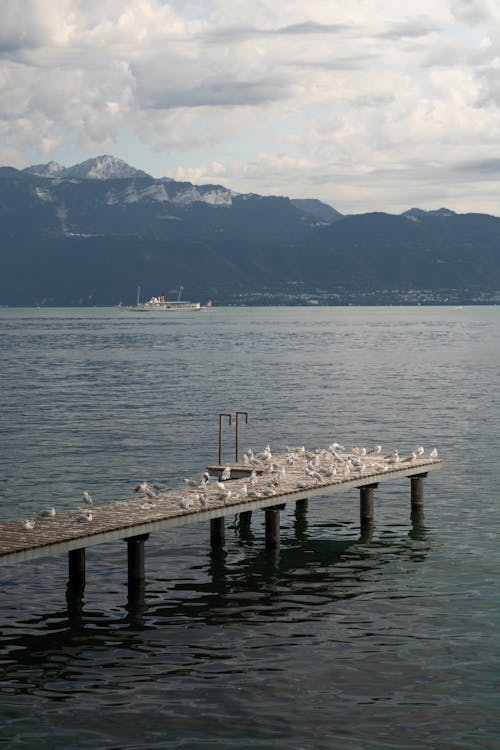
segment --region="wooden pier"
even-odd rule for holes
[[[92,521],[82,521],[82,508],[56,513],[53,517],[37,518],[34,529],[26,529],[20,519],[0,523],[0,564],[10,564],[68,552],[70,583],[82,583],[85,578],[85,551],[87,547],[116,540],[126,540],[128,549],[128,584],[145,579],[144,543],[150,533],[193,523],[210,522],[210,543],[215,547],[224,545],[224,518],[238,514],[249,524],[252,511],[263,509],[265,513],[265,542],[268,549],[277,549],[280,542],[280,511],[290,501],[305,509],[309,499],[318,496],[329,496],[353,488],[359,489],[360,527],[372,526],[374,519],[374,491],[380,483],[404,477],[411,478],[411,512],[423,512],[423,481],[429,472],[441,468],[442,461],[436,458],[414,457],[383,465],[373,457],[364,458],[360,466],[350,468],[349,473],[330,470],[330,477],[320,456],[329,452],[307,453],[303,451],[295,454],[287,453],[249,465],[238,462],[208,467],[212,478],[204,485],[188,486],[180,490],[156,492],[154,497],[139,493],[134,498],[91,507]],[[213,477],[221,477],[229,467],[230,479],[221,486]],[[317,465],[317,472],[307,467]]]

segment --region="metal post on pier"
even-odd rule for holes
[[[378,483],[372,483],[374,484],[364,485],[359,488],[360,492],[360,525],[363,527],[372,525],[374,520],[374,489],[378,487]]]
[[[218,460],[219,466],[222,462],[222,423],[223,417],[228,417],[228,425],[231,426],[232,424],[232,415],[225,413],[219,413],[219,431],[218,454]]]

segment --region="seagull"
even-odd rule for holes
[[[35,519],[26,519],[22,521],[23,528],[27,530],[31,530],[35,528],[36,524],[36,523]]]
[[[158,483],[154,483],[153,485],[153,489],[157,491],[160,491],[166,489],[166,486],[163,484]]]
[[[200,483],[198,480],[188,478],[184,478],[183,480],[187,486],[192,487],[198,487]]]
[[[376,455],[380,454],[382,450],[382,446],[380,445],[376,445],[374,446],[368,450],[368,454],[375,455]]]
[[[146,480],[143,480],[140,484],[135,487],[134,490],[136,492],[145,492],[148,487],[148,484]]]
[[[221,479],[222,481],[229,480],[231,476],[231,470],[230,466],[226,466],[223,471],[221,477]]]
[[[82,497],[84,504],[90,507],[94,505],[93,500],[90,494],[86,491],[84,491]]]
[[[262,497],[262,492],[256,489],[251,489],[247,491],[247,496],[251,498],[258,498]]]
[[[255,471],[256,470],[253,470],[249,477],[248,484],[251,486],[255,485],[257,481],[257,475]]]
[[[352,464],[350,460],[347,460],[343,465],[342,471],[343,473],[344,478],[345,477],[349,476],[350,472],[352,468]]]
[[[230,498],[232,494],[231,490],[227,489],[225,489],[225,490],[218,493],[217,495],[217,499],[225,501]]]
[[[190,508],[192,505],[192,501],[190,498],[186,497],[182,497],[179,503],[180,508],[185,510]]]
[[[416,460],[417,459],[417,455],[416,452],[412,452],[412,453],[405,457],[401,459],[400,457],[399,461],[402,462],[412,462]]]
[[[399,460],[399,454],[397,449],[395,449],[384,457],[386,459],[394,459]]]
[[[208,508],[209,504],[209,500],[205,494],[198,494],[197,497],[199,503],[201,508],[204,509]]]
[[[420,446],[416,448],[414,452],[415,452],[416,456],[419,457],[423,455],[425,451],[424,447],[422,446]]]
[[[260,462],[259,461],[258,459],[251,448],[248,448],[246,456],[247,454],[249,464],[256,465]]]
[[[264,461],[268,461],[272,459],[272,455],[269,444],[267,444],[263,451],[256,457]]]
[[[429,456],[431,458],[437,458],[438,456],[438,450],[435,448],[434,448],[430,451]]]
[[[49,518],[53,517],[57,514],[55,510],[52,506],[51,508],[42,510],[37,513],[37,518]]]
[[[87,510],[82,513],[78,516],[76,520],[81,523],[87,523],[92,521],[93,519],[92,511],[91,510]]]
[[[234,497],[243,498],[247,497],[248,493],[248,489],[246,484],[243,484]]]
[[[345,447],[344,446],[339,444],[336,441],[329,446],[329,450],[333,453],[334,452],[343,451],[341,452],[345,451]]]

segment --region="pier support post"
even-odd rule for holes
[[[271,550],[279,549],[280,543],[280,510],[284,509],[286,505],[282,504],[282,505],[273,506],[265,509],[265,541],[266,549]]]
[[[373,525],[374,515],[374,489],[378,487],[378,483],[366,485],[360,487],[360,523],[361,527],[364,527]]]
[[[145,576],[145,558],[144,543],[148,538],[150,534],[144,534],[127,538],[125,541],[127,542],[128,568],[128,580],[129,584],[135,582],[144,580]]]
[[[427,477],[427,472],[416,475],[410,476],[411,488],[411,508],[412,514],[419,511],[422,512],[424,503],[424,478]]]
[[[252,516],[252,511],[244,511],[239,514],[240,525],[249,526],[251,522]]]
[[[308,504],[308,498],[304,498],[296,501],[294,515],[294,526],[296,538],[299,540],[304,538],[306,534],[308,526],[307,514]]]
[[[84,585],[85,581],[85,548],[78,548],[80,549],[70,550],[68,554],[68,563],[69,585],[72,587],[80,587]]]
[[[225,542],[225,527],[224,516],[210,519],[210,543],[212,547],[223,547]]]

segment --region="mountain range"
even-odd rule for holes
[[[157,179],[107,154],[67,168],[55,162],[19,169],[0,167],[0,305],[109,305],[134,301],[139,284],[144,298],[165,292],[170,298],[182,284],[190,299],[213,299],[215,304],[321,304],[496,303],[500,301],[500,218],[484,214],[459,214],[444,208],[429,212],[414,208],[399,215],[377,212],[347,216],[319,200],[237,193],[221,185],[195,185],[166,178]]]

